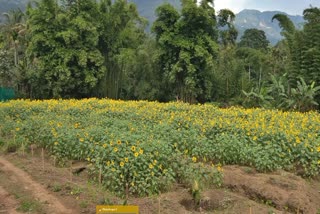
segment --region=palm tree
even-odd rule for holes
[[[19,61],[19,49],[21,45],[21,38],[25,35],[26,29],[25,20],[24,18],[25,16],[21,9],[17,9],[19,10],[12,10],[7,13],[5,13],[1,14],[5,17],[5,22],[4,24],[0,26],[0,30],[4,32],[8,49],[13,49],[14,55],[14,63],[17,68]]]

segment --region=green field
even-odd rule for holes
[[[81,160],[90,162],[93,174],[97,175],[101,172],[103,184],[110,190],[120,195],[129,194],[142,196],[155,194],[166,191],[175,183],[180,183],[190,186],[197,180],[204,186],[221,184],[221,177],[223,173],[223,165],[230,164],[253,166],[258,170],[264,172],[280,169],[295,172],[299,171],[301,175],[310,177],[319,175],[320,169],[320,115],[315,112],[305,113],[285,112],[273,110],[233,108],[221,109],[209,104],[203,105],[192,105],[180,103],[163,103],[140,101],[119,101],[104,99],[85,99],[83,100],[55,100],[39,101],[17,100],[4,103],[0,103],[0,127],[3,149],[13,145],[19,148],[27,148],[34,144],[49,151],[51,155],[62,163],[68,160]]]

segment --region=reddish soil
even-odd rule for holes
[[[279,171],[269,174],[257,173],[252,169],[247,167],[231,166],[226,166],[224,176],[224,185],[228,188],[237,193],[255,201],[267,203],[277,209],[293,213],[320,213],[320,183],[314,180],[308,181],[291,173],[283,171]]]
[[[188,213],[246,213],[250,214],[271,213],[309,213],[316,214],[320,213],[320,182],[313,180],[306,180],[291,173],[280,171],[268,174],[258,173],[252,168],[236,166],[224,166],[224,184],[222,188],[216,189],[209,189],[202,192],[202,198],[200,208],[195,207],[189,190],[183,187],[178,185],[170,192],[156,196],[144,198],[139,198],[129,197],[128,204],[139,206],[141,214],[148,213],[164,214],[175,213],[181,214]],[[125,201],[106,191],[95,182],[88,182],[90,176],[86,170],[77,175],[71,173],[70,167],[56,167],[51,159],[46,159],[43,165],[40,154],[42,153],[36,150],[36,154],[33,158],[28,153],[25,157],[16,153],[4,155],[0,159],[0,214],[5,213],[20,213],[16,210],[21,204],[20,198],[15,198],[15,187],[20,187],[27,191],[26,193],[41,202],[42,210],[28,213],[95,213],[95,205],[106,203],[115,204],[121,204]]]
[[[18,202],[14,199],[15,198],[11,195],[4,189],[0,186],[0,213],[6,213],[17,214],[21,213],[16,211],[16,210],[18,207]]]
[[[72,210],[67,208],[62,204],[58,198],[54,196],[49,192],[41,185],[33,180],[29,174],[23,171],[15,166],[4,158],[0,157],[0,165],[1,169],[5,174],[10,175],[10,178],[18,184],[24,186],[25,189],[32,191],[33,196],[39,200],[41,202],[47,204],[46,209],[49,213],[56,213],[67,214],[72,213]]]

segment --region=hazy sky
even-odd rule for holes
[[[215,8],[217,11],[225,8],[230,9],[235,13],[237,13],[244,9],[256,9],[262,11],[283,11],[289,14],[294,15],[302,15],[303,10],[308,7],[309,7],[310,4],[315,7],[320,7],[320,0],[215,0]]]

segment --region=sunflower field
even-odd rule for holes
[[[120,195],[128,192],[133,195],[145,196],[159,193],[168,190],[174,183],[191,184],[196,180],[208,185],[221,184],[221,177],[223,173],[222,165],[233,164],[255,167],[259,171],[265,172],[282,169],[299,173],[303,176],[310,177],[319,175],[320,169],[320,114],[315,112],[303,113],[256,109],[245,109],[236,107],[222,109],[210,104],[198,105],[193,105],[182,103],[164,103],[141,101],[122,101],[92,98],[80,100],[50,100],[40,101],[18,100],[0,103],[0,137],[7,142],[14,143],[25,147],[34,144],[49,151],[52,156],[61,161],[72,160],[81,160],[90,162],[95,173],[101,172],[103,184],[112,191]]]

